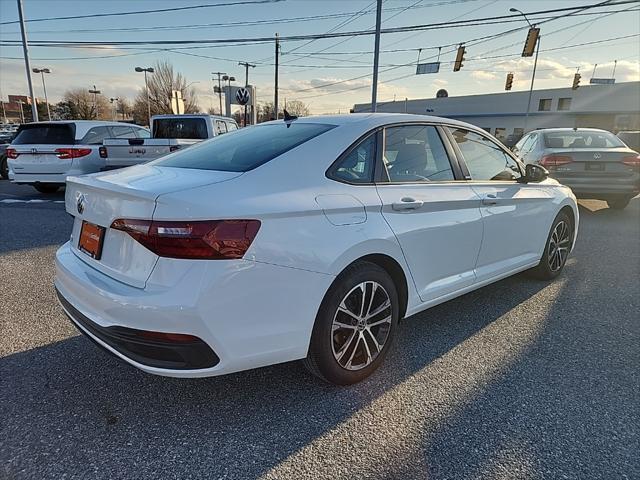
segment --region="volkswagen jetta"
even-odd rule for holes
[[[146,164],[67,180],[66,209],[75,219],[70,241],[58,249],[55,284],[62,307],[78,329],[114,355],[149,373],[180,377],[212,376],[299,359],[317,376],[337,384],[352,384],[373,373],[390,351],[400,319],[528,268],[540,278],[552,279],[561,272],[574,243],[578,225],[577,201],[569,189],[548,178],[545,168],[535,165],[523,166],[505,147],[476,126],[436,117],[386,114],[357,114],[348,116],[291,118],[242,129]]]

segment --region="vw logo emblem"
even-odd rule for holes
[[[246,105],[250,100],[250,94],[247,88],[238,88],[236,91],[235,97],[239,105]]]
[[[77,210],[79,214],[82,214],[84,212],[85,208],[85,202],[86,204],[85,196],[82,194],[80,194],[77,199]]]
[[[593,154],[593,158],[595,159],[599,159],[601,158],[601,154],[596,152],[596,153]]]

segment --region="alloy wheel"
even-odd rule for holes
[[[347,370],[360,370],[370,365],[382,351],[388,339],[392,321],[392,305],[389,295],[382,285],[374,281],[366,281],[352,288],[345,296],[341,302],[334,316],[331,330],[332,342],[332,350],[334,358],[341,367]]]
[[[555,272],[561,269],[565,262],[568,255],[571,241],[570,234],[570,229],[568,225],[565,221],[561,221],[556,224],[549,241],[548,256],[548,264],[551,271]]]

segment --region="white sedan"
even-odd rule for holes
[[[55,284],[62,308],[80,330],[113,354],[148,373],[179,377],[211,376],[300,359],[319,377],[337,384],[352,384],[375,372],[391,348],[400,319],[529,268],[540,278],[551,279],[560,273],[574,244],[579,221],[576,200],[569,189],[548,178],[545,168],[535,165],[524,166],[502,145],[476,126],[442,118],[391,114],[358,114],[345,116],[310,117],[271,122],[233,132],[149,163],[118,171],[68,178],[65,209],[75,218],[71,239],[57,251]]]

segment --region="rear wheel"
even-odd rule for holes
[[[566,262],[573,240],[573,225],[568,214],[564,212],[560,212],[555,219],[552,225],[542,257],[538,266],[534,267],[531,272],[535,277],[544,280],[549,280],[554,278],[560,274]]]
[[[45,194],[52,194],[56,192],[57,192],[60,187],[59,185],[55,184],[36,184],[32,186],[39,192]]]
[[[614,209],[621,210],[625,208],[633,197],[617,197],[619,198],[608,199],[607,202],[609,208]]]
[[[336,280],[327,293],[318,312],[311,339],[308,356],[304,361],[305,366],[314,374],[328,382],[340,385],[349,385],[360,381],[372,374],[382,362],[391,347],[399,319],[399,299],[394,282],[384,269],[369,262],[359,262],[346,269]]]
[[[8,164],[7,157],[6,155],[2,155],[1,157],[0,155],[0,177],[5,180],[8,179]]]

